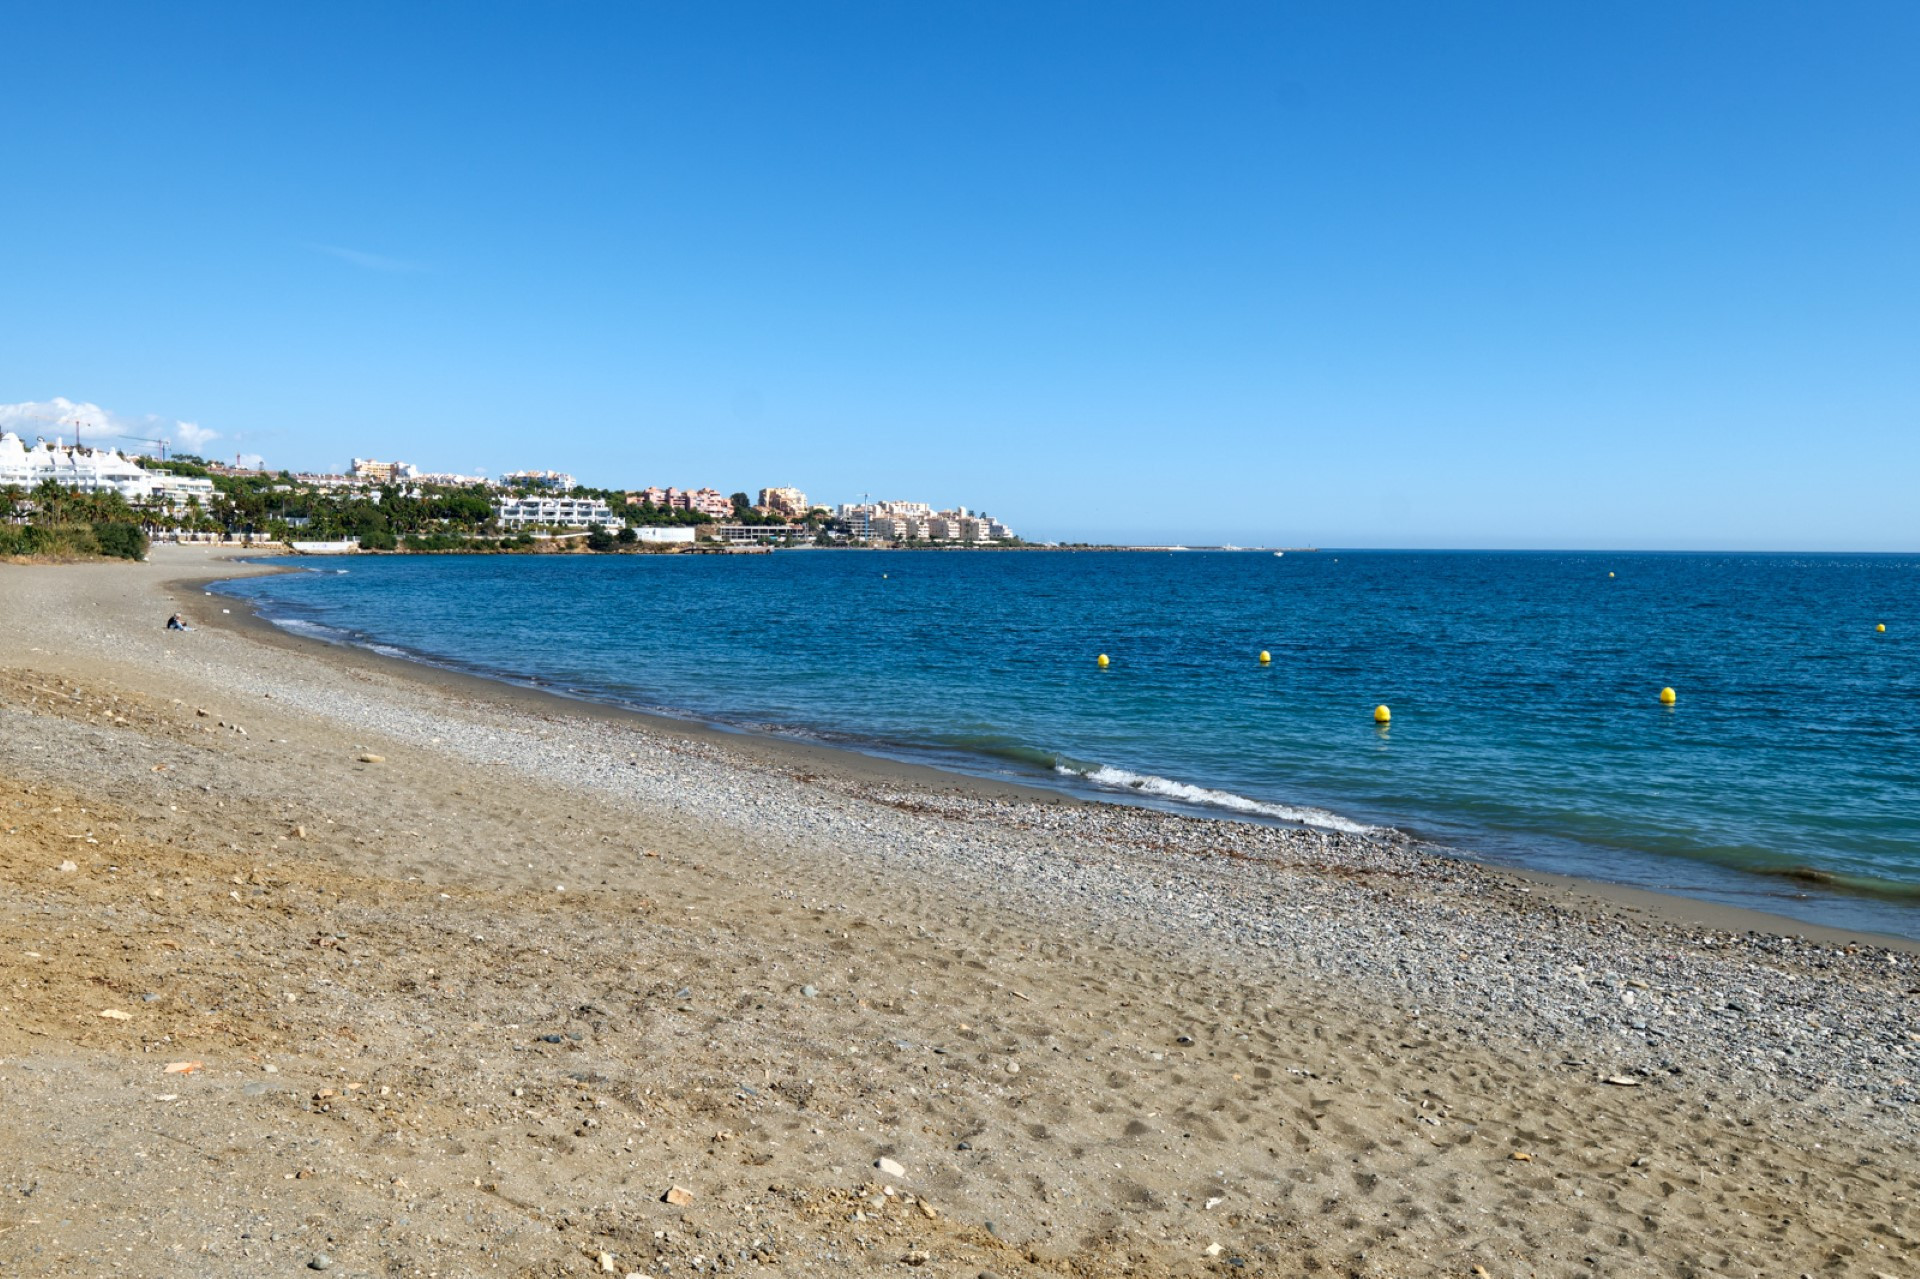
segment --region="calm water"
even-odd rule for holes
[[[828,740],[1142,802],[1272,819],[1402,826],[1499,860],[1712,897],[1860,928],[1920,933],[1920,556],[1486,553],[886,553],[847,551],[745,556],[381,557],[294,562],[307,571],[224,586],[290,626],[613,702]],[[1391,730],[1376,730],[1370,712],[1381,701],[1393,707]],[[1802,870],[1832,879],[1844,892],[1791,876]],[[1671,710],[1656,701],[1663,684],[1680,694]]]

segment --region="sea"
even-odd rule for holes
[[[1849,929],[1920,936],[1920,555],[1351,551],[808,551],[729,555],[397,556],[285,560],[298,571],[220,585],[287,630],[586,699],[757,733],[785,736],[1103,799],[1221,817],[1349,830],[1390,825],[1490,861],[1705,898]]]

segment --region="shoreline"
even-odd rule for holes
[[[862,781],[913,786],[992,799],[1015,798],[1029,802],[1120,807],[1187,818],[1257,826],[1269,825],[1231,812],[1200,811],[1196,806],[1144,804],[1120,794],[1076,794],[1068,788],[983,775],[825,741],[809,742],[775,733],[719,724],[698,717],[648,711],[408,656],[383,655],[362,644],[330,641],[290,631],[260,613],[254,601],[209,590],[236,577],[301,571],[291,565],[260,566],[248,574],[218,574],[181,582],[181,586],[232,602],[241,612],[215,613],[200,596],[181,607],[198,610],[195,624],[230,627],[255,639],[326,660],[363,663],[398,677],[474,697],[498,696],[504,703],[535,711],[579,714],[615,723],[639,723],[653,731],[682,734],[722,749],[735,749],[761,764],[840,771]],[[1368,827],[1411,840],[1429,855],[1451,858],[1593,908],[1629,910],[1673,925],[1701,927],[1728,934],[1757,933],[1839,944],[1863,943],[1920,953],[1920,911],[1916,911],[1913,935],[1813,921],[1789,914],[1630,883],[1540,869],[1490,857],[1458,845],[1431,840],[1403,826]],[[1806,886],[1831,901],[1844,902],[1856,894],[1815,881]],[[1709,868],[1760,882],[1791,880],[1793,876]],[[1895,899],[1860,892],[1858,899],[1887,905]],[[1280,830],[1295,824],[1275,821]]]
[[[923,1272],[958,1279],[1197,1279],[1209,1275],[1642,1274],[1894,1273],[1920,1219],[1910,1191],[1920,1164],[1920,961],[1910,947],[1719,930],[1623,899],[1440,856],[1406,837],[1285,829],[1026,793],[820,747],[712,733],[286,635],[188,581],[249,571],[185,551],[147,564],[0,571],[0,1146],[20,1152],[22,1195],[0,1200],[0,1265],[22,1275],[93,1273],[108,1259],[160,1251],[151,1270],[249,1276],[332,1257],[343,1273],[614,1274]],[[210,624],[182,637],[158,622],[186,605]]]

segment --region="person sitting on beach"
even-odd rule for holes
[[[167,618],[166,629],[172,631],[186,631],[192,629],[185,625],[180,615],[176,613]]]

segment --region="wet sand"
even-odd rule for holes
[[[1692,903],[1478,868],[1401,837],[1334,836],[1156,814],[597,708],[267,632],[189,583],[227,569],[198,548],[159,548],[152,564],[0,567],[0,1150],[0,1268],[18,1274],[262,1274],[326,1261],[339,1274],[592,1274],[766,1273],[1104,1274],[1907,1274],[1915,1219],[1914,1110],[1920,974],[1912,950]],[[169,636],[158,623],[178,608],[211,625]]]

